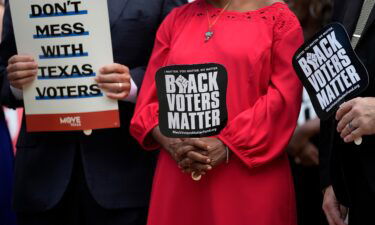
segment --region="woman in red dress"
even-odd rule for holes
[[[214,0],[198,0],[174,10],[165,20],[158,31],[154,49],[140,93],[131,126],[131,133],[142,145],[146,150],[161,149],[154,180],[148,225],[296,225],[295,203],[293,185],[286,152],[284,151],[295,128],[301,101],[301,85],[292,68],[292,56],[303,41],[301,28],[298,21],[285,3],[266,0]],[[227,106],[228,112],[228,124],[217,137],[183,140],[164,137],[160,132],[158,126],[158,101],[154,77],[158,69],[166,65],[212,63],[224,65],[228,72]],[[187,170],[198,170],[204,175],[200,181],[194,181],[189,174],[181,172],[181,168]],[[226,148],[231,152],[229,160],[226,164]],[[197,149],[208,151],[207,156]]]

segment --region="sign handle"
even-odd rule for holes
[[[91,129],[87,130],[84,130],[83,132],[86,136],[90,136],[92,134],[93,130]]]
[[[357,146],[361,145],[363,140],[362,137],[360,137],[356,139],[355,138],[354,142]]]

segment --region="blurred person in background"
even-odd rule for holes
[[[291,158],[291,163],[295,186],[297,203],[298,225],[311,225],[326,224],[327,222],[321,207],[323,199],[319,182],[319,154],[318,150],[320,126],[320,121],[315,112],[306,90],[304,90],[300,115],[298,121],[298,125],[288,146],[287,150]],[[330,21],[332,9],[332,0],[289,0],[288,3],[299,19],[303,28],[305,39],[308,40],[325,25]]]

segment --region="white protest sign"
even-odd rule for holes
[[[97,0],[93,1],[83,0],[31,0],[25,1],[11,0],[10,4],[18,54],[32,55],[39,65],[37,78],[31,85],[24,88],[24,99],[27,127],[28,131],[85,130],[115,127],[119,127],[118,102],[107,98],[99,88],[94,79],[100,67],[107,64],[113,63],[113,58],[107,0]]]

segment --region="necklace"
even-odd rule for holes
[[[229,0],[227,4],[225,6],[220,12],[219,14],[211,24],[208,8],[206,7],[207,16],[208,24],[208,29],[206,33],[205,34],[205,42],[207,42],[213,37],[214,33],[212,29],[213,27],[216,23],[223,13],[229,6],[231,4],[231,0]]]

